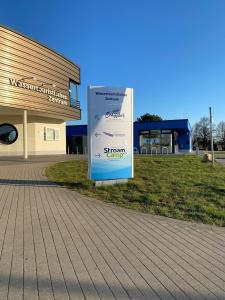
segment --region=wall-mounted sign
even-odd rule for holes
[[[88,140],[89,172],[89,178],[95,180],[125,179],[133,177],[133,88],[127,88],[99,87],[91,86],[88,89]]]
[[[22,88],[29,90],[35,91],[40,93],[47,94],[49,98],[47,99],[51,102],[53,102],[64,105],[67,105],[67,96],[63,94],[60,92],[47,88],[46,88],[25,82],[24,81],[11,78],[9,78],[10,85],[17,87]]]

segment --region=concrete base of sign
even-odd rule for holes
[[[128,182],[128,179],[116,179],[114,180],[110,180],[96,181],[95,184],[96,187],[105,186],[115,185],[118,184],[124,184]]]

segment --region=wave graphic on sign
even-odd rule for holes
[[[114,179],[118,179],[131,178],[132,176],[132,168],[130,165],[131,157],[129,154],[127,157],[121,160],[111,161],[109,165],[109,163],[108,159],[94,159],[92,160],[91,179],[96,180]]]

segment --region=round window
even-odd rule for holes
[[[5,123],[0,125],[0,143],[8,145],[13,143],[17,140],[18,136],[18,132],[16,128],[12,125],[11,124],[7,124]]]

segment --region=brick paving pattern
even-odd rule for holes
[[[0,161],[0,300],[8,299],[12,300],[23,299],[29,300],[38,299],[66,300],[73,299],[178,299],[225,299],[225,229],[206,225],[179,221],[162,217],[149,215],[121,208],[95,200],[90,199],[75,192],[57,186],[47,181],[44,175],[44,168],[51,162],[64,159],[66,157],[55,157],[56,158],[29,159],[26,163],[19,159]]]

